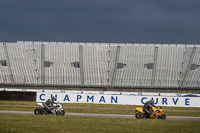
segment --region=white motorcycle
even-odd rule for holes
[[[34,114],[36,115],[51,114],[55,114],[53,113],[54,111],[56,115],[65,115],[65,111],[63,110],[62,105],[58,102],[54,102],[53,107],[54,105],[54,109],[55,110],[51,111],[44,107],[46,106],[42,103],[35,103],[40,106],[42,107],[39,107],[34,110]]]

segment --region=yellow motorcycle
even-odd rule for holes
[[[135,113],[136,113],[135,116],[137,119],[146,118],[154,119],[158,118],[156,119],[161,119],[165,120],[166,119],[166,115],[164,113],[164,109],[161,108],[163,107],[158,107],[157,109],[154,107],[152,107],[153,110],[150,110],[152,113],[153,114],[149,115],[144,112],[142,107],[137,107]],[[154,113],[153,109],[154,110],[156,110]]]

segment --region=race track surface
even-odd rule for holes
[[[134,115],[124,115],[108,114],[96,114],[80,113],[65,113],[66,116],[73,116],[88,117],[97,117],[112,118],[119,118],[132,119],[136,119]],[[167,118],[165,119],[170,120],[177,120],[192,121],[200,121],[200,117],[193,117],[177,116],[167,116]],[[0,111],[1,114],[21,114],[30,115],[34,115],[34,113],[33,112],[23,111]]]

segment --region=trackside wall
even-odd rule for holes
[[[142,105],[146,102],[151,99],[154,99],[155,103],[154,104],[158,106],[163,106],[184,107],[200,107],[200,94],[195,94],[167,93],[153,93],[131,92],[126,92],[104,91],[85,91],[57,90],[48,90],[20,89],[0,89],[1,94],[5,93],[4,94],[4,96],[9,93],[8,98],[12,94],[17,94],[16,96],[22,101],[29,101],[26,99],[31,99],[32,101],[41,102],[45,102],[45,101],[53,96],[56,96],[58,101],[61,103],[84,103],[105,104],[110,104],[129,105]],[[1,97],[0,101],[1,100],[5,100],[6,99],[2,99],[4,97]],[[11,99],[14,100],[18,100],[15,98]],[[16,93],[13,92],[16,91]],[[18,92],[21,91],[23,92]],[[36,97],[33,96],[35,95]]]

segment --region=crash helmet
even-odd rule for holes
[[[151,106],[152,105],[154,104],[154,100],[152,98],[150,101]]]
[[[54,95],[52,98],[53,103],[55,100],[56,102],[56,97]]]

